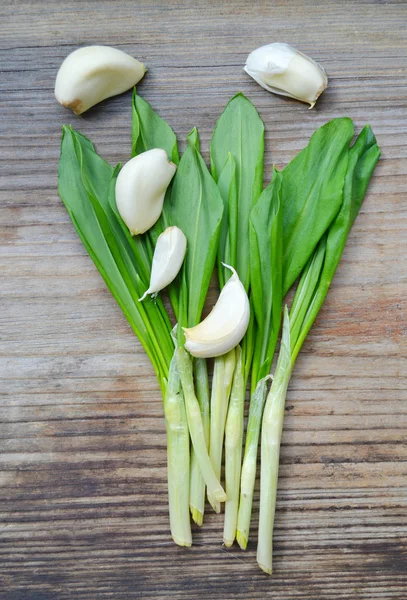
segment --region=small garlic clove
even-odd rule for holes
[[[158,236],[153,257],[149,288],[139,300],[142,301],[149,294],[156,294],[171,283],[177,275],[182,265],[186,251],[187,241],[183,232],[177,226],[171,226]]]
[[[94,105],[109,97],[125,92],[136,84],[144,75],[146,71],[144,64],[127,54],[115,48],[107,46],[87,46],[76,50],[67,56],[63,62],[58,72],[55,85],[55,95],[58,102],[62,105],[73,110],[75,114],[81,114]]]
[[[239,344],[246,333],[250,317],[250,305],[246,291],[235,270],[227,265],[223,265],[232,270],[233,274],[227,282],[222,290],[214,307],[210,313],[203,321],[193,328],[183,328],[186,339],[185,347],[194,357],[207,358],[223,355]]]
[[[327,86],[328,80],[324,69],[309,57],[285,43],[274,43],[260,47],[249,54],[244,69],[257,83],[270,92],[294,98],[303,102],[310,104],[310,109],[314,106],[318,98]]]
[[[166,152],[162,149],[156,148],[140,154],[128,161],[121,170],[116,180],[116,202],[118,210],[123,220],[133,235],[144,233],[153,226],[161,215],[166,190],[176,171],[176,165],[168,160]]]

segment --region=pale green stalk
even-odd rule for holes
[[[176,352],[178,369],[184,395],[186,412],[189,430],[191,439],[201,472],[208,490],[208,494],[211,494],[213,498],[219,502],[224,502],[226,499],[226,495],[213,469],[206,445],[204,429],[199,404],[195,394],[193,376],[192,362],[188,353],[182,348],[178,348]]]
[[[240,479],[244,422],[245,381],[242,360],[242,352],[240,346],[235,349],[236,357],[236,364],[233,379],[225,430],[225,473],[226,491],[227,499],[225,505],[225,513],[223,538],[225,546],[232,546],[235,538],[236,532],[239,501]]]
[[[209,455],[216,476],[220,481],[222,458],[222,454],[226,420],[229,400],[236,360],[235,355],[235,350],[233,349],[215,360],[211,397],[210,440]],[[220,503],[208,490],[208,500],[216,512],[220,513]]]
[[[280,445],[283,426],[286,395],[292,371],[290,340],[290,322],[286,306],[284,316],[282,338],[277,365],[272,385],[265,405],[262,424],[261,447],[260,501],[259,527],[258,534],[257,561],[261,569],[268,574],[272,574],[272,534],[274,523],[279,465]]]
[[[192,446],[191,453],[190,497],[189,502],[193,521],[198,525],[202,525],[205,505],[205,483],[201,473],[196,453]],[[208,378],[206,360],[199,358],[195,360],[194,367],[197,399],[199,404],[204,431],[206,446],[208,449],[209,443],[210,418],[209,411],[209,395]]]
[[[242,549],[246,549],[249,537],[253,498],[255,484],[260,426],[266,397],[267,387],[267,382],[271,376],[266,376],[259,381],[254,392],[251,396],[248,421],[244,456],[241,474],[241,483],[236,538],[239,545]]]
[[[167,472],[169,505],[171,534],[175,543],[181,546],[191,546],[192,540],[189,511],[189,461],[190,457],[189,450],[190,445],[188,425],[186,415],[183,395],[176,363],[175,354],[170,365],[167,388],[163,400],[167,437]]]

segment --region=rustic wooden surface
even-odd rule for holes
[[[407,277],[406,115],[407,3],[401,2],[286,1],[262,2],[47,1],[2,1],[0,9],[0,159],[1,332],[0,599],[14,600],[173,598],[241,599],[406,599],[407,593],[406,313]],[[168,530],[165,437],[159,389],[146,357],[84,250],[56,193],[56,176],[61,124],[69,122],[91,138],[109,162],[128,159],[130,148],[130,93],[105,102],[78,118],[54,102],[54,77],[63,58],[77,46],[94,43],[112,44],[145,61],[150,69],[138,91],[170,122],[182,141],[193,126],[199,126],[205,158],[213,125],[228,99],[240,89],[255,102],[267,127],[266,178],[273,162],[284,165],[306,142],[315,128],[330,118],[345,115],[353,117],[358,131],[366,121],[373,126],[383,154],[328,298],[298,360],[288,394],[275,535],[275,573],[271,579],[258,570],[255,560],[255,535],[246,553],[221,546],[222,519],[210,514],[201,531],[195,530],[193,549],[180,549],[171,543]],[[274,39],[294,43],[325,65],[331,84],[313,112],[300,104],[267,94],[241,71],[247,52]]]

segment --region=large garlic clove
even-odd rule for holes
[[[267,90],[273,93],[294,98],[309,104],[311,109],[327,86],[328,80],[324,69],[309,57],[285,43],[273,43],[261,47],[255,50],[248,56],[244,70],[258,83]]]
[[[194,357],[207,358],[223,355],[239,344],[246,332],[250,317],[250,305],[246,291],[235,270],[227,265],[223,265],[232,270],[233,274],[224,286],[214,307],[210,313],[203,321],[193,328],[183,328],[186,339],[185,347]]]
[[[55,96],[60,104],[71,109],[77,114],[81,114],[94,105],[109,97],[125,92],[137,83],[144,75],[146,71],[144,64],[118,49],[107,46],[87,46],[74,51],[64,60],[58,72],[55,85]]]
[[[162,149],[157,148],[141,153],[126,163],[118,175],[116,183],[116,202],[118,210],[123,220],[133,235],[144,233],[153,226],[161,215],[166,190],[176,171],[176,165],[168,160],[166,152]]]
[[[139,300],[142,301],[149,294],[155,295],[161,290],[170,284],[176,277],[182,265],[185,256],[187,241],[183,232],[177,226],[171,226],[158,236],[153,257],[149,288]]]

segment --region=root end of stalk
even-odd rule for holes
[[[188,540],[183,539],[179,539],[174,536],[172,536],[172,538],[176,545],[183,547],[191,547],[192,545],[192,539],[186,539]]]
[[[268,567],[267,566],[263,564],[258,562],[258,565],[262,571],[264,571],[266,574],[271,575],[272,573],[272,568]]]
[[[213,509],[216,514],[220,514],[221,510],[220,503],[216,501],[212,501],[214,502],[210,502]]]
[[[192,506],[190,506],[190,510],[192,519],[196,525],[197,524],[198,526],[202,526],[203,522],[203,513],[194,507]]]
[[[217,491],[216,496],[216,501],[218,504],[226,502],[227,498],[226,492],[225,492],[222,487],[221,490]]]
[[[221,510],[220,502],[222,502],[226,501],[226,494],[222,495],[218,493],[215,499],[213,496],[208,496],[208,500],[212,507],[215,512],[215,513],[220,514]]]
[[[238,543],[238,544],[242,550],[246,550],[247,546],[248,540],[244,534],[238,530],[236,534],[236,539]]]
[[[234,542],[234,540],[226,540],[224,537],[223,543],[224,541],[224,546],[227,547],[232,547]]]

